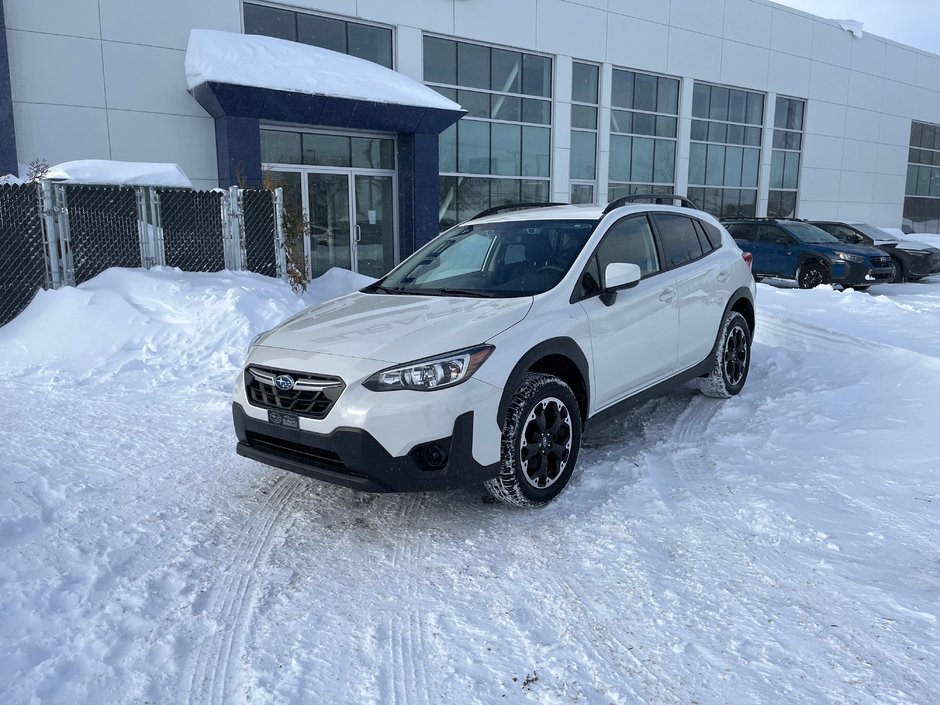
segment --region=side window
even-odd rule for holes
[[[766,225],[761,225],[758,230],[758,240],[763,243],[772,244],[780,244],[781,240],[789,241],[791,238],[782,230],[774,226]]]
[[[615,223],[606,234],[597,251],[598,267],[602,276],[608,264],[617,262],[637,264],[640,268],[642,276],[645,277],[660,271],[660,265],[651,228],[646,215],[629,216]]]
[[[654,214],[667,265],[671,268],[677,267],[703,256],[704,252],[692,221],[688,216],[668,214]]]
[[[710,244],[712,250],[717,249],[721,247],[721,234],[718,228],[708,222],[702,221],[694,221],[700,226],[704,232],[706,237]]]
[[[600,277],[597,254],[595,254],[590,259],[582,275],[576,294],[578,300],[590,297],[601,293],[602,289],[600,282]]]
[[[751,223],[734,223],[727,226],[734,240],[753,241],[757,240],[756,234],[757,228],[755,224]]]

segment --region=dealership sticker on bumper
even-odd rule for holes
[[[293,414],[268,410],[268,421],[273,424],[282,426],[286,428],[295,429],[299,429],[299,417]]]

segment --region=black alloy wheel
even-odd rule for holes
[[[829,275],[828,271],[824,266],[817,262],[808,262],[800,266],[797,276],[797,282],[800,289],[811,289],[823,284],[829,283]]]
[[[734,388],[741,386],[748,368],[749,356],[749,342],[747,333],[739,323],[731,327],[725,339],[723,358],[723,373],[728,386]]]
[[[571,413],[559,398],[547,397],[536,403],[528,417],[519,440],[519,457],[524,477],[529,484],[538,489],[544,489],[553,484],[562,476],[570,456],[572,439]]]

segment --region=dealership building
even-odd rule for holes
[[[289,3],[237,0],[3,0],[0,9],[0,174],[21,171],[33,159],[53,163],[89,159],[178,163],[198,189],[240,184],[284,187],[286,205],[308,215],[313,238],[331,243],[317,270],[338,264],[375,276],[444,228],[493,205],[515,202],[605,202],[635,192],[679,193],[717,216],[759,215],[860,221],[923,232],[940,232],[940,57],[860,30],[857,23],[825,19],[763,0],[304,0]],[[264,82],[239,78],[261,73],[252,57],[296,56]],[[365,265],[355,255],[360,240],[381,248]],[[194,77],[193,67],[214,51],[204,64],[229,70]],[[375,96],[362,94],[366,78],[384,86]]]

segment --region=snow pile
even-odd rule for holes
[[[21,185],[27,183],[25,180],[11,174],[7,174],[0,177],[0,185]]]
[[[122,161],[90,159],[65,162],[51,167],[45,174],[45,178],[56,182],[92,185],[116,185],[193,188],[192,182],[177,164],[165,163],[126,162]]]
[[[215,30],[191,30],[185,61],[187,83],[190,90],[203,83],[214,82],[352,99],[457,111],[463,111],[459,105],[411,78],[367,60],[306,44],[258,35],[246,35]]]
[[[846,19],[848,20],[837,20],[840,27],[844,30],[852,34],[856,38],[860,39],[863,38],[863,23],[856,20]]]
[[[940,671],[937,548],[940,543],[940,435],[936,434],[940,373],[940,282],[874,286],[868,293],[759,287],[757,328],[750,377],[741,395],[719,402],[684,387],[588,430],[572,485],[552,505],[534,512],[485,503],[480,489],[434,494],[362,496],[237,457],[227,392],[250,337],[309,304],[369,281],[334,269],[298,298],[281,282],[243,273],[193,274],[164,270],[111,270],[77,288],[43,293],[0,334],[0,700],[3,704],[158,703],[217,705],[578,703],[920,705],[937,702],[936,674]]]

